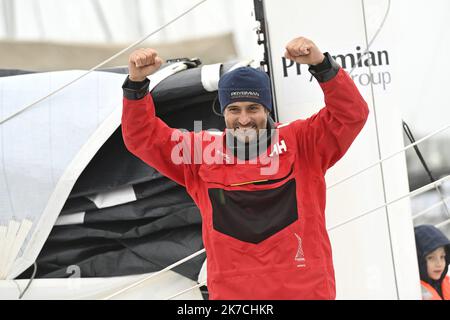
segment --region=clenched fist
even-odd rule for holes
[[[286,58],[300,64],[304,64],[315,65],[321,63],[324,59],[324,55],[312,41],[306,38],[302,37],[298,37],[290,41],[286,46],[285,58]]]
[[[128,65],[129,71],[129,79],[133,81],[142,81],[146,79],[146,77],[152,74],[158,70],[162,64],[162,59],[160,58],[155,50],[148,48],[142,48],[132,52],[129,57]]]

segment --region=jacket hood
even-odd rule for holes
[[[431,225],[422,225],[414,228],[418,261],[419,265],[420,276],[421,280],[431,284],[434,282],[427,274],[426,256],[433,251],[442,246],[445,247],[446,253],[446,266],[439,282],[446,276],[448,271],[448,267],[450,263],[450,240],[437,228]]]

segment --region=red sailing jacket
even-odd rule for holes
[[[225,133],[213,134],[207,131],[181,134],[179,130],[170,128],[156,116],[153,102],[150,94],[139,100],[123,99],[122,131],[126,146],[131,152],[164,175],[184,186],[199,208],[203,219],[202,229],[207,258],[207,284],[211,299],[335,299],[335,282],[331,248],[325,222],[326,189],[324,176],[327,169],[342,157],[363,127],[368,117],[368,108],[353,82],[345,71],[340,69],[335,78],[319,84],[324,92],[326,106],[316,114],[305,120],[297,120],[287,124],[277,124],[277,139],[273,139],[266,153],[259,156],[257,163],[238,161],[223,142]],[[278,170],[265,171],[270,160],[278,162]],[[206,154],[212,155],[217,163],[204,160]]]

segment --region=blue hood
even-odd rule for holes
[[[446,253],[446,266],[441,278],[439,282],[444,278],[448,271],[448,267],[450,263],[450,241],[440,230],[435,227],[431,225],[421,225],[414,228],[415,233],[415,237],[418,261],[419,263],[420,279],[428,283],[433,284],[434,281],[428,277],[425,257],[430,253],[441,246],[445,247]]]

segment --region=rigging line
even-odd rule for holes
[[[450,218],[440,223],[435,225],[436,228],[441,228],[448,224],[450,224]]]
[[[415,146],[414,149],[431,182],[437,181],[436,180],[436,179],[429,168],[418,146]],[[415,139],[411,130],[407,123],[403,120],[402,121],[403,128],[407,137],[410,141],[411,143],[415,142]],[[444,196],[439,187],[436,187],[436,190],[440,198],[443,202],[444,206],[444,209],[448,217],[450,218],[450,211],[448,207],[446,202],[444,200]]]
[[[412,197],[428,191],[433,188],[437,185],[449,179],[450,179],[450,175],[448,175],[434,182],[428,184],[424,186],[406,194],[395,199],[385,203],[360,215],[356,216],[334,226],[327,229],[329,231],[339,228],[349,223],[359,219],[363,217],[380,209],[387,207],[387,206],[392,204],[405,198]]]
[[[83,78],[97,69],[101,67],[120,56],[124,53],[140,44],[155,34],[159,32],[178,20],[208,0],[201,0],[190,8],[150,33],[115,54],[109,58],[100,63],[74,79],[51,92],[45,96],[27,105],[21,109],[8,116],[0,121],[0,125],[12,119],[30,108],[35,105],[43,101]]]
[[[378,160],[367,167],[356,172],[327,187],[327,190],[333,188],[342,183],[366,171],[387,160],[413,147],[444,131],[450,128],[450,124],[447,125],[433,132],[421,139],[405,147],[400,150],[389,155],[379,160]]]
[[[392,241],[392,238],[388,208],[386,206],[385,211],[386,219],[388,235],[391,254],[392,264],[394,275],[394,279],[397,297],[399,300],[399,295],[397,275],[395,259]],[[367,48],[369,48],[373,42],[375,38],[381,30],[387,18],[388,14],[390,10],[390,0],[388,0],[388,6],[385,15],[381,24],[370,43],[369,43],[367,23],[365,5],[364,0],[361,0],[363,20],[364,24],[364,28],[365,40],[367,44]],[[378,156],[379,160],[382,157],[378,119],[373,83],[371,83],[370,86],[371,97],[373,106],[373,115],[375,126]],[[384,170],[383,163],[380,163],[379,167],[381,175],[382,186],[383,194],[383,201],[386,202],[388,200],[387,196],[385,178],[385,174]],[[371,63],[368,66],[369,73],[372,73]],[[361,57],[366,54],[367,50],[360,56]],[[353,68],[356,68],[356,64]]]
[[[182,264],[205,252],[205,249],[202,249],[186,257],[163,269],[148,276],[143,279],[137,281],[101,299],[104,300],[108,300],[118,295],[130,290],[143,283],[164,273],[168,271],[169,271],[177,266]]]
[[[434,209],[449,200],[450,200],[450,196],[441,200],[427,208],[423,210],[412,216],[412,219],[416,219]]]
[[[207,282],[205,281],[203,282],[202,282],[189,288],[177,293],[178,294],[176,294],[164,299],[165,300],[171,300],[190,291],[203,286],[206,285]]]
[[[375,40],[383,28],[388,16],[390,11],[391,1],[392,0],[388,0],[388,6],[385,13],[384,17],[381,23],[376,32],[372,38],[369,42],[366,48],[352,68],[349,73],[351,75],[353,71],[354,71],[356,67],[360,62],[363,57],[369,50]]]
[[[327,190],[332,188],[366,171],[388,159],[389,159],[398,154],[405,151],[410,148],[443,131],[449,128],[450,125],[438,130],[413,144],[408,146],[405,148],[384,158],[379,160],[371,165],[343,179],[328,187],[327,186]],[[369,42],[366,48],[357,61],[349,73],[351,75],[354,70],[361,60],[363,56],[367,53],[374,42],[383,28],[389,14],[391,5],[391,0],[388,0],[388,5],[385,14],[381,23],[371,40]]]

